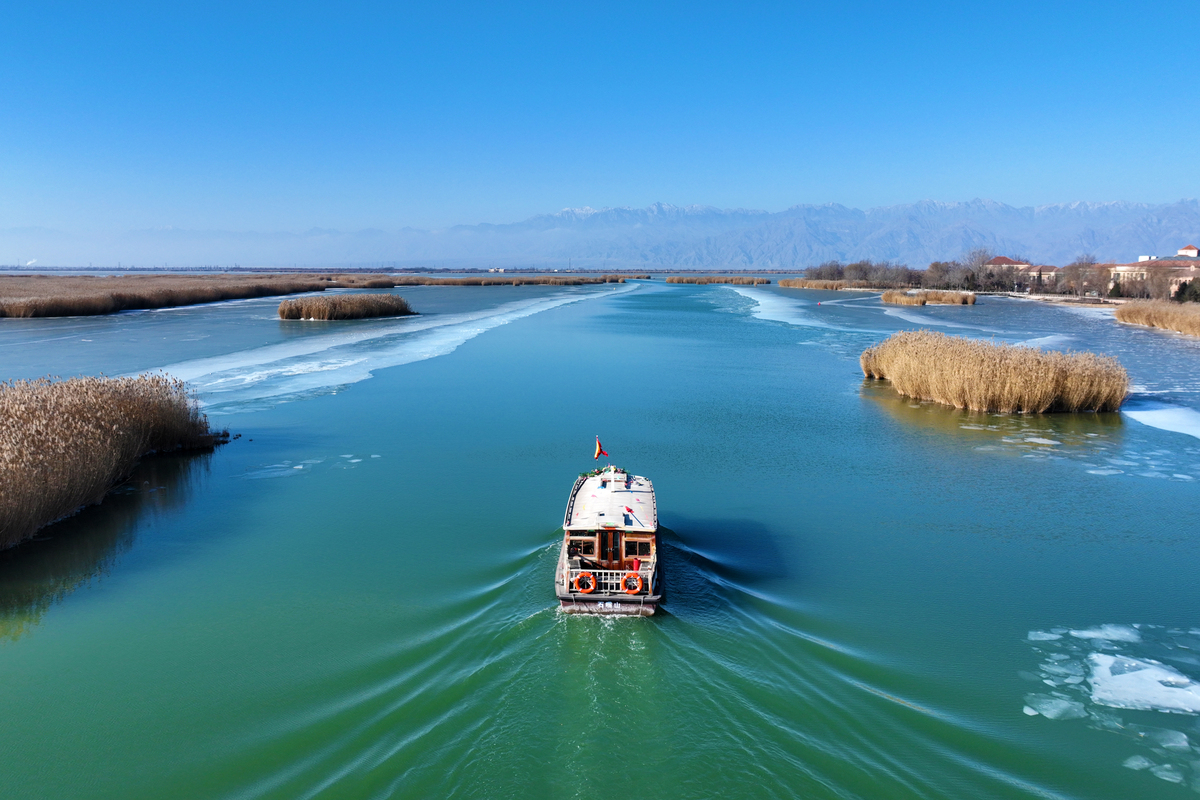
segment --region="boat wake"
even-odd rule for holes
[[[191,384],[208,414],[216,414],[261,410],[288,401],[336,392],[339,388],[368,379],[374,371],[449,354],[465,342],[495,327],[558,307],[591,298],[636,291],[636,284],[605,291],[574,291],[553,297],[518,301],[483,311],[371,321],[290,341],[224,355],[176,363],[161,369]]]

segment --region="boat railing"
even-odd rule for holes
[[[572,513],[576,500],[577,495],[580,487],[586,480],[585,476],[580,476],[576,481],[572,489],[564,517],[564,528],[571,523]]]
[[[575,594],[575,582],[581,573],[591,574],[595,582],[595,591],[588,594],[629,594],[621,583],[626,575],[637,574],[642,578],[642,589],[634,594],[650,594],[653,571],[653,567],[644,565],[636,573],[632,570],[574,569],[568,569],[568,589]]]

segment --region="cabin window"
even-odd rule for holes
[[[591,539],[573,539],[570,540],[570,546],[578,547],[581,555],[586,556],[595,556],[595,542]]]
[[[648,541],[631,541],[627,540],[625,543],[625,557],[630,557],[647,556],[651,555],[651,543]]]

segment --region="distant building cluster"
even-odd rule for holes
[[[1017,283],[1023,288],[1035,287],[1039,285],[1052,289],[1056,286],[1060,268],[1052,265],[1035,265],[1015,260],[1005,256],[996,256],[984,264],[985,268],[1010,268],[1017,277]]]
[[[1020,291],[1077,291],[1081,294],[1115,293],[1131,296],[1172,297],[1185,284],[1200,278],[1200,247],[1190,244],[1181,248],[1173,256],[1141,255],[1135,263],[1097,263],[1077,264],[1061,267],[1050,265],[1036,265],[1004,256],[993,257],[982,266],[996,272],[1005,271],[1012,275],[1015,288]]]
[[[1112,267],[1112,279],[1123,284],[1138,281],[1150,281],[1157,276],[1163,282],[1170,286],[1170,293],[1174,294],[1184,282],[1190,282],[1200,275],[1200,249],[1190,244],[1179,249],[1175,255],[1163,257],[1152,255],[1140,255],[1136,263],[1118,264]]]

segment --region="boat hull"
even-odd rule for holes
[[[588,599],[560,598],[560,605],[563,612],[569,614],[577,614],[615,616],[653,616],[657,609],[657,601],[644,600],[632,602],[609,599]]]

